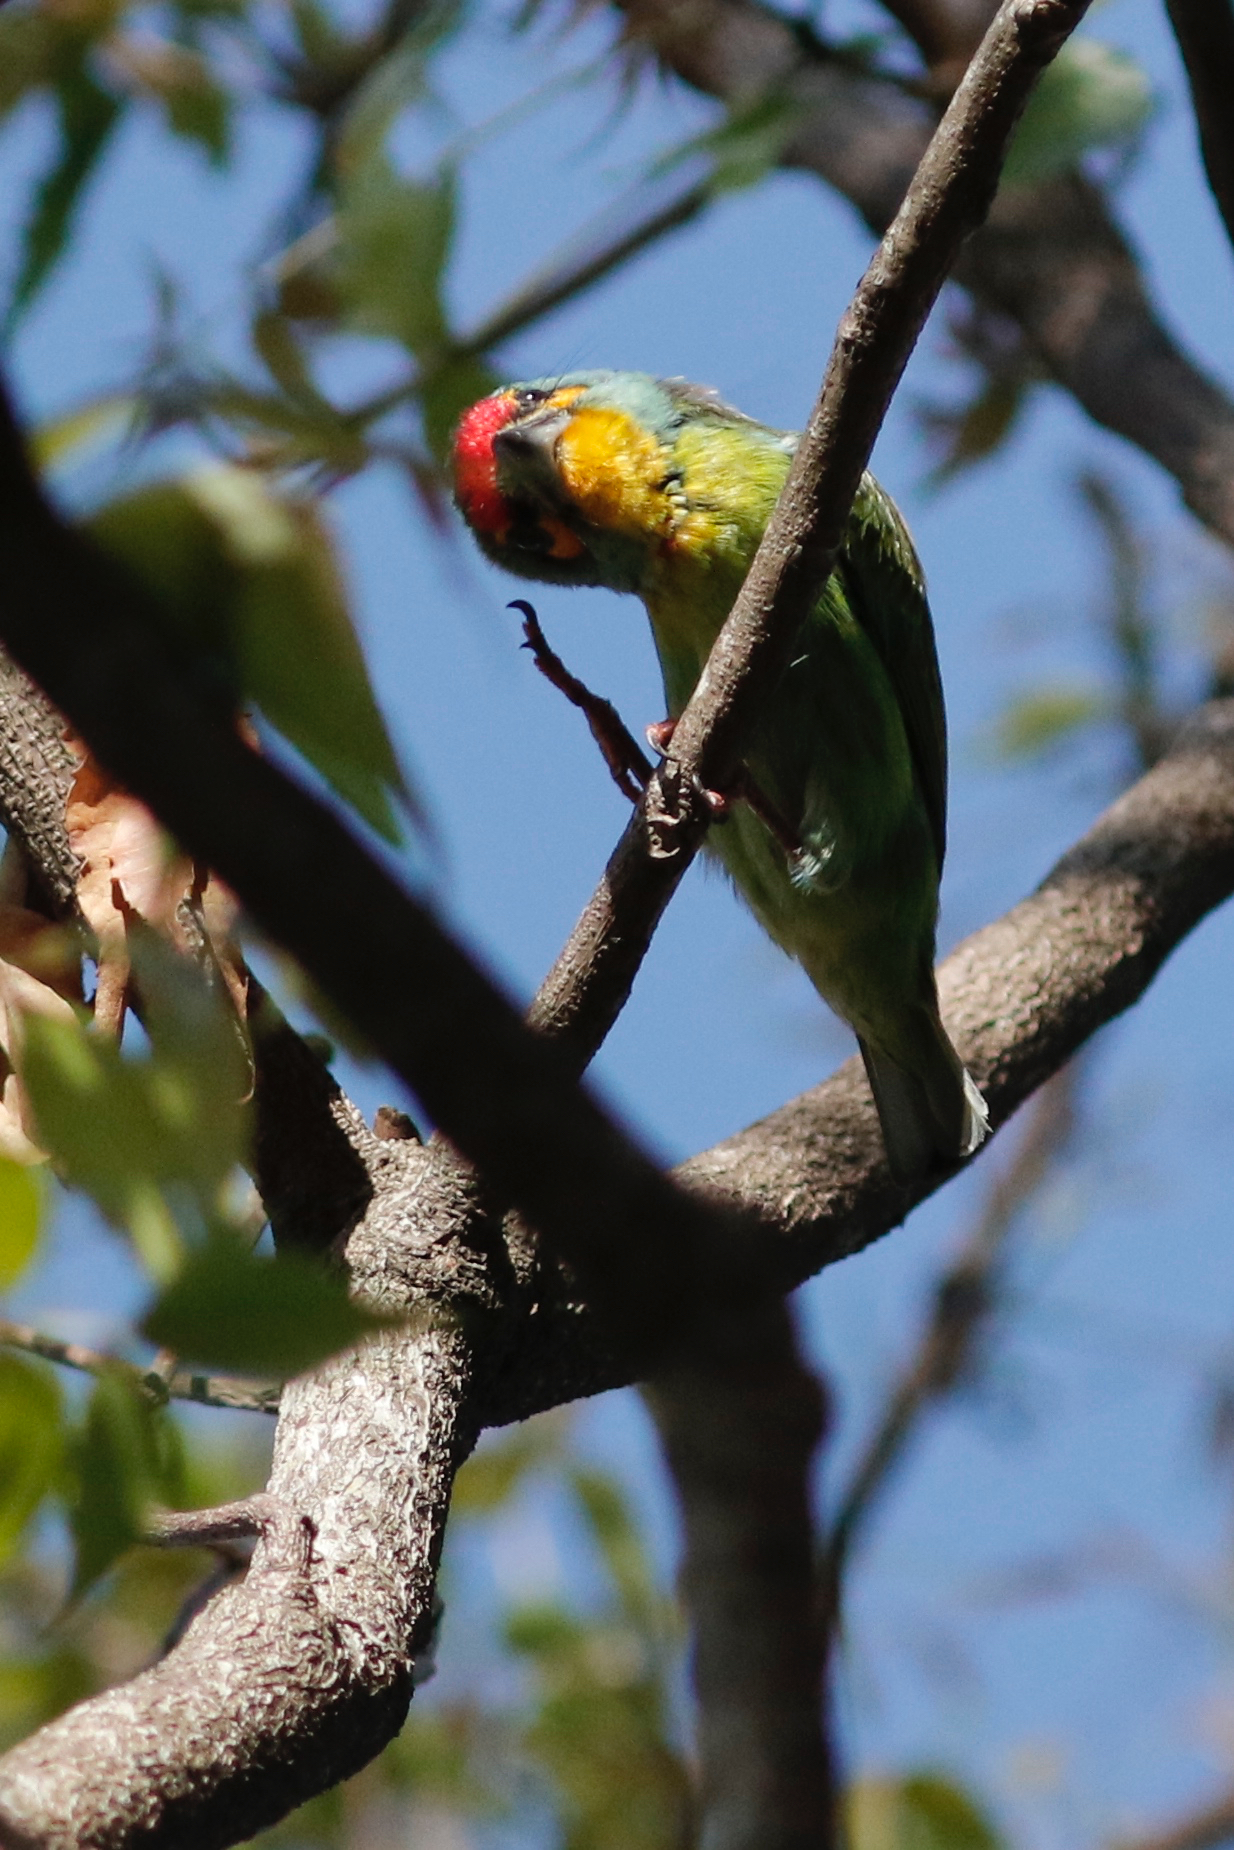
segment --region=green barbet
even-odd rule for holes
[[[864,476],[850,517],[842,552],[748,741],[746,771],[798,844],[791,852],[749,805],[738,801],[708,841],[771,938],[799,961],[823,998],[856,1031],[894,1175],[907,1182],[972,1153],[989,1129],[984,1102],[941,1026],[934,973],[938,888],[945,843],[946,741],[942,692],[921,568],[900,514],[872,476]],[[636,593],[648,609],[672,718],[684,709],[745,576],[785,479],[797,438],[753,422],[698,386],[636,373],[584,372],[509,387],[475,404],[460,421],[454,444],[455,498],[482,548],[493,560],[525,578]]]

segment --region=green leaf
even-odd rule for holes
[[[939,487],[965,470],[990,457],[1009,439],[1024,410],[1033,382],[1026,373],[984,372],[970,401],[956,409],[925,413],[931,436],[941,440],[942,458],[929,475],[930,487]]]
[[[310,503],[278,499],[254,472],[221,465],[198,471],[186,484],[200,506],[216,520],[240,577],[231,630],[241,687],[267,717],[379,834],[396,844],[400,837],[390,797],[410,801],[407,788],[370,686],[363,655],[352,625],[332,542],[320,513]]]
[[[131,424],[138,409],[138,400],[129,394],[108,394],[78,407],[39,426],[33,435],[31,446],[36,460],[42,469],[54,468],[81,447],[95,444],[119,435]]]
[[[204,65],[193,81],[186,81],[169,89],[163,99],[169,127],[178,137],[199,144],[213,167],[221,168],[226,165],[231,149],[231,104],[229,96]]]
[[[183,1479],[183,1462],[177,1429],[162,1409],[156,1408],[127,1371],[115,1369],[100,1375],[72,1449],[74,1491],[69,1521],[76,1552],[69,1600],[76,1602],[139,1537],[153,1503],[179,1503]]]
[[[8,7],[0,14],[0,116],[9,113],[31,90],[52,82],[61,53],[62,33],[48,9]]]
[[[1154,96],[1148,75],[1131,56],[1099,41],[1086,38],[1068,41],[1044,72],[1019,124],[1001,175],[1005,185],[1032,184],[1074,165],[1082,156],[1096,148],[1131,143],[1142,130],[1154,110]]]
[[[163,1289],[140,1324],[144,1336],[198,1366],[289,1378],[377,1331],[406,1320],[388,1318],[348,1297],[345,1278],[298,1254],[259,1256],[235,1236],[220,1231],[189,1255],[176,1279]]]
[[[287,315],[264,309],[254,317],[252,332],[253,343],[273,379],[289,397],[301,398],[316,404],[322,402],[312,379],[301,343]]]
[[[258,472],[229,464],[210,464],[179,481],[150,485],[100,511],[90,522],[94,535],[151,586],[178,635],[209,659],[222,691],[235,701],[250,700],[377,832],[396,844],[400,839],[392,802],[413,804],[371,688],[328,532],[320,514],[310,503],[278,496]]]
[[[994,750],[998,756],[1012,760],[1031,758],[1042,754],[1108,713],[1108,702],[1101,693],[1077,688],[1058,687],[1034,690],[1013,701],[1000,717],[994,734]]]
[[[10,1354],[0,1353],[0,1561],[10,1557],[32,1515],[59,1482],[63,1453],[61,1396],[50,1371]]]
[[[454,1516],[486,1517],[493,1514],[507,1502],[530,1473],[553,1461],[560,1452],[563,1434],[563,1422],[551,1414],[530,1421],[499,1440],[487,1436],[457,1474],[451,1498],[451,1511]]]
[[[900,1778],[872,1778],[859,1780],[850,1789],[847,1800],[849,1839],[853,1850],[1000,1850],[1001,1838],[975,1799],[955,1783],[928,1770]]]
[[[339,189],[335,273],[344,305],[346,324],[356,331],[396,339],[423,360],[448,345],[448,329],[441,301],[442,277],[451,246],[455,212],[454,176],[447,172],[425,183],[400,177],[380,150],[345,178]]]
[[[108,1219],[129,1232],[145,1265],[156,1278],[169,1278],[178,1263],[181,1244],[176,1222],[192,1235],[214,1218],[224,1188],[244,1154],[244,1098],[250,1082],[237,1029],[221,999],[207,987],[196,970],[151,935],[133,938],[134,964],[146,1003],[151,1052],[144,1058],[126,1058],[114,1043],[78,1023],[40,1016],[27,1017],[22,1070],[42,1144],[69,1181],[90,1193]]]
[[[30,1263],[37,1247],[44,1204],[44,1188],[39,1171],[0,1156],[0,1290],[7,1290],[18,1280]]]
[[[663,1608],[642,1539],[623,1492],[612,1477],[599,1471],[577,1468],[569,1474],[569,1482],[581,1504],[590,1529],[611,1577],[623,1615],[641,1628],[653,1627]]]
[[[709,189],[716,193],[743,189],[761,182],[778,164],[802,117],[802,106],[786,94],[772,90],[763,92],[733,110],[718,127],[691,137],[658,158],[651,168],[651,177],[667,174],[704,156],[710,168]]]
[[[65,247],[80,196],[119,119],[120,104],[94,81],[83,61],[78,63],[56,85],[59,143],[52,165],[38,188],[32,213],[24,231],[22,260],[8,315],[10,329],[49,275]]]

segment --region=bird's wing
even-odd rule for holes
[[[944,701],[923,574],[911,538],[895,504],[868,473],[857,492],[838,566],[853,610],[883,663],[897,700],[934,839],[940,870],[944,858],[946,831],[947,753]]]

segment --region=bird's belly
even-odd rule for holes
[[[739,804],[724,823],[711,831],[708,848],[721,861],[767,933],[807,971],[816,989],[836,1012],[859,1029],[898,1001],[915,1000],[932,968],[937,901],[936,873],[927,833],[911,816],[872,852],[862,853],[859,843],[838,882],[833,887],[803,886],[794,880],[786,852],[748,808]]]

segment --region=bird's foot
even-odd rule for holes
[[[764,824],[782,848],[790,864],[796,863],[802,852],[802,844],[791,825],[761,788],[747,766],[742,765],[730,791],[720,791],[697,785],[700,794],[710,810],[713,821],[722,822],[727,818],[736,802],[744,802]],[[646,727],[646,736],[653,749],[662,756],[667,755],[676,727],[676,720],[666,719]]]
[[[612,776],[622,793],[633,803],[638,803],[652,773],[652,766],[610,702],[594,693],[570,671],[547,643],[534,608],[525,600],[517,599],[507,605],[523,615],[524,646],[531,651],[537,668],[554,687],[582,712]]]
[[[670,717],[645,727],[645,737],[660,757],[667,757],[676,728],[676,721]],[[731,811],[732,801],[728,794],[706,787],[696,779],[695,787],[707,806],[712,822],[725,821]]]

